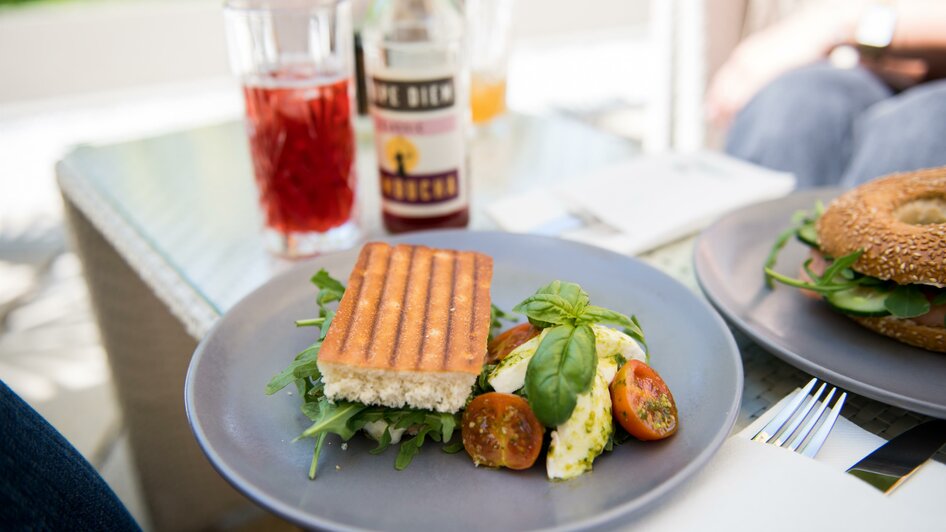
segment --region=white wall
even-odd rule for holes
[[[514,38],[527,39],[542,36],[571,33],[582,33],[599,30],[609,32],[625,28],[638,28],[647,24],[649,0],[512,0],[514,4]]]
[[[228,75],[228,67],[219,1],[187,0],[152,1],[82,2],[21,7],[0,12],[0,102],[30,99],[43,99],[61,95],[94,92]]]
[[[149,85],[183,82],[229,75],[223,30],[220,0],[75,0],[69,3],[22,6],[0,10],[0,104],[19,101],[124,89]],[[647,0],[514,0],[514,31],[516,39],[639,26],[647,22]]]

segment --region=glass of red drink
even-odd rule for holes
[[[351,247],[360,239],[361,233],[357,217],[353,93],[353,38],[349,0],[229,0],[224,7],[231,62],[242,83],[246,107],[246,125],[254,173],[265,223],[264,233],[271,250],[284,256],[295,257]]]

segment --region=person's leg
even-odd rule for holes
[[[889,173],[946,165],[946,79],[922,84],[870,108],[856,124],[852,158],[841,185],[851,187]]]
[[[874,104],[891,96],[892,92],[884,83],[864,69],[837,69],[825,63],[819,63],[786,73],[761,90],[736,116],[727,137],[726,152],[736,157],[776,170],[792,172],[798,180],[798,188],[835,184],[839,182],[848,164],[851,152],[851,139],[853,124],[859,115]]]
[[[137,524],[103,479],[69,442],[0,380],[0,433],[2,440],[0,447],[0,530],[140,530]]]

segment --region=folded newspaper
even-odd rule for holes
[[[714,152],[705,151],[686,154],[665,154],[640,156],[550,188],[537,188],[526,193],[500,199],[487,207],[487,213],[505,231],[550,235],[596,245],[627,254],[641,253],[699,231],[724,213],[746,205],[783,196],[794,190],[795,179],[792,174],[770,170]]]

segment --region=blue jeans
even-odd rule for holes
[[[64,437],[0,381],[0,530],[140,530],[133,518],[97,472]]]
[[[799,188],[836,185],[850,187],[889,173],[946,165],[946,80],[927,82],[897,94],[866,69],[837,69],[824,62],[786,73],[761,90],[736,116],[727,138],[726,152],[734,156],[769,168],[795,173]]]

